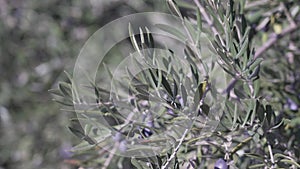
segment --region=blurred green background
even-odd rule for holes
[[[48,89],[57,88],[58,81],[66,81],[64,70],[71,73],[77,57],[86,40],[96,31],[108,22],[126,15],[139,12],[163,12],[168,11],[164,0],[41,0],[0,0],[0,124],[0,169],[39,169],[58,168],[65,169],[78,168],[69,151],[71,147],[81,141],[67,129],[72,114],[61,110],[62,106],[53,101]],[[268,60],[263,63],[261,77],[262,83],[261,92],[277,105],[276,109],[280,110],[278,114],[291,120],[294,125],[287,129],[286,135],[295,137],[299,143],[299,126],[300,122],[299,113],[300,60],[298,47],[299,43],[299,30],[290,37],[283,38],[275,47],[267,52]],[[271,18],[277,15],[276,11],[269,13],[270,4],[266,4],[250,10],[248,18],[253,26],[260,20]],[[278,23],[273,24],[273,29],[259,30],[255,40],[257,47],[266,41],[267,35],[273,32],[274,28],[278,28],[279,23],[286,23],[286,19],[278,17]],[[252,10],[256,11],[257,21],[251,21]],[[295,57],[289,51],[291,47],[296,48]],[[290,59],[286,59],[285,54]],[[190,14],[186,11],[185,15]]]
[[[71,161],[64,161],[70,158],[71,154],[68,150],[79,141],[76,137],[71,134],[67,128],[71,114],[60,110],[60,105],[54,102],[48,90],[52,88],[57,88],[58,81],[65,81],[66,77],[62,71],[71,72],[77,56],[85,42],[93,33],[107,23],[122,16],[137,12],[158,11],[166,11],[166,6],[164,1],[138,0],[62,0],[27,0],[23,1],[17,0],[0,0],[0,36],[1,40],[0,53],[0,136],[0,169],[19,168],[26,169],[43,168],[74,168]]]

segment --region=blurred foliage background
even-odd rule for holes
[[[0,36],[1,40],[0,51],[0,163],[0,169],[19,168],[29,169],[40,168],[75,168],[71,161],[64,161],[71,157],[70,148],[81,140],[70,134],[67,126],[71,115],[60,110],[61,106],[52,101],[48,89],[57,87],[58,81],[66,81],[66,77],[63,73],[64,70],[71,72],[76,58],[85,42],[91,34],[107,23],[122,16],[138,12],[157,11],[162,12],[167,10],[165,1],[155,0],[65,0],[28,0],[24,1],[16,0],[0,0]],[[270,101],[276,110],[277,121],[283,118],[289,119],[289,123],[281,128],[282,137],[278,138],[280,143],[293,142],[299,149],[300,121],[299,109],[300,101],[300,71],[299,67],[300,61],[300,32],[298,30],[283,38],[262,54],[265,59],[262,63],[260,74],[261,85],[260,90],[260,95]],[[278,34],[285,28],[289,26],[290,20],[285,14],[287,9],[292,15],[299,27],[300,22],[299,7],[299,1],[286,0],[283,7],[281,1],[273,1],[264,0],[260,1],[248,1],[245,8],[247,22],[254,32],[254,47],[262,46],[273,34]],[[188,12],[196,6],[190,4],[191,0],[177,1],[183,8],[182,13],[186,16],[194,18],[193,12]],[[296,153],[295,158],[300,156]]]
[[[105,24],[122,16],[137,12],[156,11],[164,11],[166,7],[164,2],[143,0],[135,1],[113,0],[91,0],[87,1],[79,0],[45,0],[41,1],[35,0],[28,0],[24,1],[14,0],[0,0],[0,37],[1,41],[0,50],[0,133],[0,169],[17,168],[31,169],[38,168],[73,168],[63,160],[69,158],[71,154],[67,151],[78,141],[69,131],[66,126],[68,125],[70,114],[60,111],[59,105],[51,100],[52,99],[48,91],[51,88],[56,88],[59,80],[65,81],[64,70],[71,72],[75,60],[86,40],[98,29]]]

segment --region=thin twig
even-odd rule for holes
[[[255,53],[254,59],[258,58],[259,57],[271,47],[279,40],[286,35],[290,34],[297,30],[300,26],[300,25],[291,25],[285,29],[279,34],[273,33],[270,35],[270,39],[265,43],[264,44],[263,46],[258,49]]]
[[[188,132],[188,129],[186,129],[181,138],[179,143],[170,157],[162,167],[161,169],[166,169],[172,160],[174,158],[175,158],[176,155],[178,151],[184,140],[184,139],[186,136]]]

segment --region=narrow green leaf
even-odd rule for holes
[[[235,57],[237,59],[241,57],[246,51],[248,47],[249,39],[247,38],[241,47],[238,53]]]
[[[261,81],[258,80],[254,81],[254,97],[256,98],[258,95],[260,88],[261,84],[260,86],[260,82]]]
[[[135,38],[135,35],[132,28],[131,24],[129,22],[129,28],[128,26],[129,34],[133,47],[135,48],[136,52],[137,50],[140,54],[140,50],[137,42]]]
[[[177,16],[181,18],[182,19],[183,19],[182,15],[176,3],[174,2],[176,1],[171,0],[167,0],[167,5],[172,13]]]
[[[232,125],[232,128],[234,128],[236,124],[238,117],[238,108],[237,103],[235,103],[234,108],[234,113]]]
[[[252,70],[252,73],[248,75],[248,79],[250,79],[254,81],[255,80],[258,78],[259,78],[260,66],[259,64],[254,70],[253,72]]]
[[[233,77],[235,77],[235,74],[233,70],[231,70],[233,69],[223,64],[218,61],[219,66],[221,66],[224,71],[229,74]]]
[[[72,76],[66,71],[63,72],[66,74],[66,75],[70,83],[72,84]]]
[[[216,12],[217,10],[218,16],[220,19],[221,24],[226,18],[226,15],[223,15],[226,13],[225,8],[227,7],[223,6],[223,5],[220,0],[219,2],[218,0],[217,5],[218,6]]]
[[[187,92],[183,84],[180,85],[182,97],[184,105],[185,106],[187,102]]]
[[[91,150],[94,146],[95,148],[95,145],[91,145],[84,141],[81,141],[83,142],[79,144],[72,148],[71,151],[76,153],[80,153]]]
[[[188,31],[192,37],[194,39],[190,39],[193,41],[191,42],[196,42],[197,38],[197,33],[195,29],[190,21],[186,19],[184,19],[184,21],[185,25],[188,30]]]
[[[191,10],[195,10],[198,8],[196,6],[188,1],[176,1],[176,2],[179,7],[186,8]]]
[[[261,64],[261,62],[265,59],[261,58],[258,58],[256,59],[248,64],[247,63],[247,68],[251,69],[249,70],[254,70],[257,66]]]
[[[211,40],[210,42],[212,46],[213,51],[217,51],[217,49],[222,50],[221,46],[220,46],[216,40]]]
[[[222,36],[221,38],[220,35],[216,34],[218,35],[215,35],[215,38],[216,42],[220,48],[220,49],[224,49],[224,47],[221,41]]]
[[[249,61],[249,57],[247,53],[248,52],[245,52],[242,58],[243,65],[242,66],[242,70],[245,71],[247,67],[247,65]],[[251,55],[251,54],[250,53],[250,55]]]
[[[173,93],[169,83],[163,74],[162,75],[162,83],[164,87],[169,94],[171,96],[172,96],[172,92]]]
[[[149,96],[149,94],[148,90],[149,86],[145,84],[142,84],[138,85],[134,85],[134,86],[136,90],[137,91],[141,94],[147,96]]]
[[[225,32],[226,46],[227,51],[229,51],[231,43],[232,43],[231,34],[230,26],[226,17],[224,20],[225,25],[225,29],[226,31]]]
[[[134,158],[131,158],[131,163],[138,169],[144,169],[142,165]]]
[[[49,89],[48,92],[55,95],[59,96],[64,97],[63,93],[58,89]]]
[[[246,124],[250,116],[253,112],[253,107],[251,106],[252,104],[251,102],[249,107],[248,105],[248,110],[246,115],[243,121],[242,127],[243,125],[243,128]],[[253,100],[249,101],[252,102],[252,101]]]
[[[201,32],[202,32],[202,17],[199,9],[197,7],[197,23],[198,31]]]
[[[252,137],[249,137],[247,138],[242,141],[232,149],[231,153],[234,154],[235,153],[246,145],[247,145],[248,142],[252,140]]]
[[[247,21],[244,15],[242,14],[240,14],[239,17],[241,19],[239,19],[241,22],[241,29],[243,34],[245,34],[247,32],[247,28],[249,29],[249,27],[247,27],[247,22]]]
[[[196,84],[199,84],[199,76],[198,72],[197,67],[191,64],[190,67],[193,75],[196,81]]]
[[[85,128],[84,129],[84,133],[88,134],[87,135],[92,131],[93,127],[91,124],[86,124]]]
[[[173,98],[176,98],[178,92],[178,88],[177,83],[174,78],[173,80],[174,85],[173,94]]]
[[[300,164],[299,164],[292,158],[286,155],[280,153],[276,153],[275,155],[274,153],[274,158],[276,159],[280,158],[284,158],[279,161],[284,162],[289,164],[294,165],[298,168],[300,168]]]
[[[248,96],[249,98],[251,95],[251,91],[248,83],[244,82],[243,84],[243,88],[245,92]]]
[[[141,27],[139,27],[140,35],[140,39],[142,44],[145,44],[145,40],[143,30],[142,31]]]
[[[267,165],[264,163],[260,163],[262,164],[257,164],[249,166],[249,169],[258,168],[263,168]]]
[[[54,99],[52,100],[60,104],[67,106],[73,106],[73,103],[65,99],[63,100]]]
[[[249,27],[247,27],[245,33],[243,34],[243,38],[241,40],[242,43],[245,43],[246,40],[249,40],[249,35],[251,28]]]
[[[186,39],[185,35],[180,31],[177,29],[168,25],[162,24],[156,24],[157,27],[162,30],[171,34],[172,35],[173,35],[179,39],[180,40],[185,41]]]
[[[250,125],[252,126],[256,116],[259,105],[259,103],[257,99],[256,102],[254,106],[250,121]]]
[[[151,48],[155,48],[154,39],[148,28],[146,26],[145,30],[146,28],[147,36],[147,41],[150,49]]]
[[[73,100],[77,100],[75,101],[80,102],[79,94],[78,93],[77,87],[78,86],[74,85],[74,82],[70,74],[66,71],[63,72],[67,75],[67,76],[69,80],[72,87],[72,92]]]
[[[271,130],[277,129],[278,128],[284,123],[284,119],[282,119],[279,123],[271,128]]]
[[[217,14],[213,8],[209,5],[207,5],[206,8],[208,12],[213,18],[213,23],[217,30],[221,33],[223,33],[225,31],[222,24],[220,23],[219,18],[216,14]]]
[[[206,104],[204,102],[204,104],[200,106],[200,107],[202,111],[205,115],[208,115],[210,111],[210,107]]]
[[[188,56],[192,56],[193,58],[197,58],[197,55],[194,51],[194,49],[193,51],[190,45],[192,45],[187,42],[186,43],[186,49]]]
[[[80,131],[72,127],[68,127],[69,129],[73,134],[81,139],[85,137],[85,133],[84,135],[83,131]]]
[[[240,99],[244,99],[247,98],[245,94],[245,92],[240,89],[234,88],[233,90],[235,95]]]
[[[264,157],[258,154],[250,153],[246,153],[244,154],[248,157],[254,158],[258,160],[263,162],[264,161]]]
[[[158,87],[158,79],[157,81],[158,77],[152,72],[153,71],[149,69],[150,74],[152,79],[151,83],[155,89],[156,88]]]
[[[68,97],[72,97],[72,88],[70,84],[64,82],[60,82],[59,84],[59,88],[60,90],[64,95],[64,96]]]
[[[244,10],[246,2],[246,0],[241,0],[240,3],[240,14],[244,14]]]
[[[283,159],[279,161],[282,162],[296,166],[298,168],[300,168],[300,164],[299,164],[295,161],[293,160]]]
[[[231,64],[232,62],[231,58],[230,58],[225,54],[227,53],[225,53],[219,49],[217,49],[217,52],[220,57],[222,60],[223,61],[224,61],[228,66],[233,64]]]
[[[110,79],[113,79],[113,75],[108,66],[103,62],[103,65],[108,74]]]
[[[265,111],[263,105],[259,103],[258,107],[257,108],[257,115],[261,123],[262,122],[263,122],[265,118]]]
[[[235,39],[232,39],[232,43],[230,45],[230,56],[232,57],[237,55],[238,51],[237,46],[236,48],[236,43],[237,43]]]

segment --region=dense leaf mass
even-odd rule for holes
[[[0,86],[0,168],[101,168],[105,169],[126,168],[150,169],[211,168],[225,169],[230,168],[300,168],[300,11],[299,2],[292,0],[283,1],[279,0],[165,0],[157,1],[145,0],[137,1],[133,0],[73,1],[44,0],[16,1],[0,0],[0,37],[2,41],[1,47]],[[150,28],[129,23],[128,28],[128,38],[119,42],[108,52],[98,70],[96,80],[86,82],[87,86],[76,86],[72,69],[73,60],[88,37],[100,27],[124,15],[151,11],[169,12],[179,24],[166,20],[155,25],[155,29],[162,31],[170,37],[152,33]],[[85,89],[84,95],[78,95],[78,87]],[[150,23],[154,19],[152,15],[142,23]],[[126,60],[119,56],[126,54]],[[74,136],[65,133],[72,132]]]

